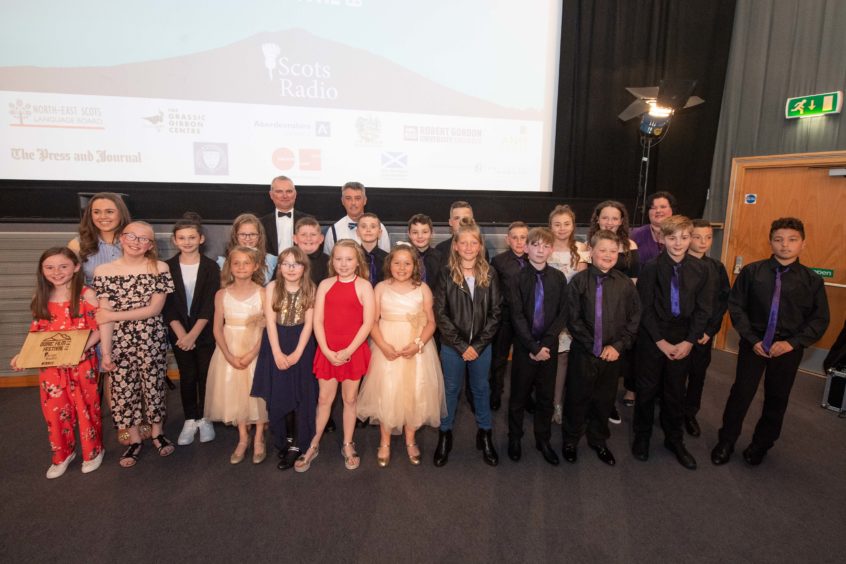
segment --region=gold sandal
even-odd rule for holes
[[[421,456],[419,448],[416,443],[407,443],[406,445],[408,457],[411,463],[416,466],[421,464]],[[418,455],[412,455],[409,449],[416,448],[418,449]]]
[[[343,443],[341,451],[342,455],[344,458],[345,468],[348,470],[354,470],[358,468],[360,464],[360,459],[356,450],[355,449],[355,442],[350,442],[346,443]],[[352,454],[348,456],[344,450],[349,446],[352,450]]]
[[[299,473],[306,472],[310,467],[313,461],[319,454],[319,445],[311,445],[302,455],[298,457],[294,464],[294,470]],[[309,456],[309,452],[314,453]]]

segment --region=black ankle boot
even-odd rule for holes
[[[483,455],[483,461],[490,466],[496,466],[498,463],[498,455],[495,449],[492,438],[492,430],[487,430],[479,429],[477,433],[476,442],[477,449],[481,450]]]
[[[434,466],[441,467],[447,463],[449,454],[452,448],[452,443],[453,441],[452,430],[446,431],[439,431],[438,443],[434,455]]]

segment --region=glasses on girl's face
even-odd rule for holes
[[[296,270],[304,267],[304,265],[299,263],[293,262],[282,262],[279,267],[291,270]]]
[[[258,233],[238,233],[237,237],[244,239],[252,240],[258,238]]]
[[[138,236],[132,233],[125,233],[121,235],[124,239],[130,242],[137,242],[141,244],[147,244],[151,242],[151,239],[146,237]]]

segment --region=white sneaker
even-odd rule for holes
[[[86,474],[92,472],[96,470],[100,467],[104,457],[105,451],[104,449],[101,449],[97,457],[89,461],[83,461],[82,466],[82,473]]]
[[[191,419],[187,419],[184,424],[182,429],[178,437],[177,444],[181,446],[189,445],[193,443],[195,434],[197,433],[198,428],[198,424],[197,420]]]
[[[203,419],[200,419],[198,424],[199,428],[200,442],[202,443],[209,442],[215,439],[215,433],[213,423],[204,417]]]
[[[62,476],[65,472],[70,463],[74,460],[76,456],[75,452],[72,452],[62,463],[58,464],[52,464],[46,473],[46,477],[49,479],[54,479]]]

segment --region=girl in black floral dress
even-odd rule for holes
[[[112,372],[112,388],[111,409],[116,428],[128,430],[130,444],[119,460],[122,467],[134,467],[141,450],[141,437],[138,427],[146,418],[152,425],[153,444],[161,456],[169,456],[174,450],[174,446],[162,433],[165,411],[165,389],[167,334],[161,313],[167,293],[174,291],[168,265],[158,260],[153,229],[148,223],[134,222],[126,226],[120,237],[123,253],[121,259],[96,267],[93,285],[101,303],[96,317],[101,329],[102,347],[102,368]]]

